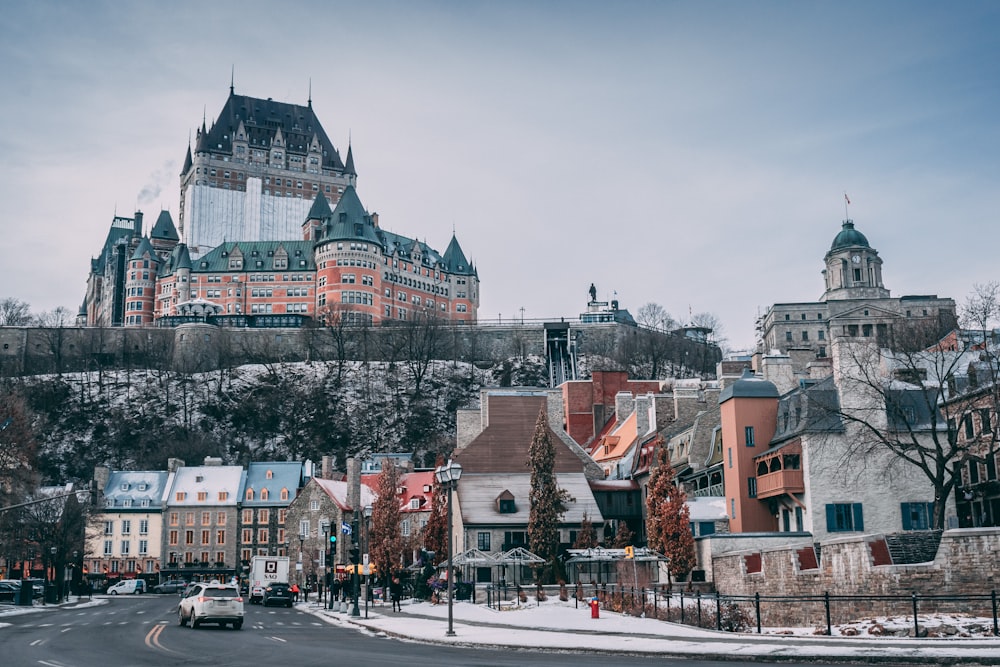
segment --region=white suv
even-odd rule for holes
[[[242,629],[244,614],[243,598],[235,585],[199,582],[191,585],[182,598],[178,607],[179,623],[182,627],[190,621],[192,628],[196,628],[202,623],[216,623],[222,626],[230,623],[235,630]]]

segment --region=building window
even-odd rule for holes
[[[933,521],[933,503],[917,502],[901,503],[901,508],[902,526],[903,530],[928,530],[932,527]]]
[[[735,519],[736,518],[736,514],[735,499],[730,499],[731,511],[731,519]]]
[[[221,546],[225,544],[225,530],[217,530],[216,540],[216,544]]]
[[[859,503],[833,503],[826,505],[827,528],[828,532],[845,532],[864,531],[862,505]]]
[[[750,477],[747,479],[748,493],[748,497],[753,498],[757,498],[757,492],[756,477]]]
[[[755,447],[754,436],[754,426],[745,426],[745,443],[747,447]]]
[[[242,529],[242,542],[245,544],[252,542],[252,529]]]
[[[258,543],[262,544],[266,544],[268,541],[268,531],[265,527],[258,530]]]
[[[112,535],[113,531],[114,521],[104,521],[104,535]]]
[[[201,544],[206,545],[210,544],[210,531],[206,530],[201,530]]]
[[[477,547],[480,551],[487,552],[491,550],[491,532],[478,532],[477,539]]]
[[[142,536],[148,534],[148,530],[149,522],[146,518],[139,521],[139,532]]]
[[[787,331],[785,332],[786,336],[786,341],[791,342],[793,339],[793,335],[791,331]]]
[[[258,511],[258,521],[261,523],[268,523],[270,518],[269,513],[269,509],[263,508]]]
[[[808,331],[802,331],[801,333],[802,341],[808,341],[809,339]]]

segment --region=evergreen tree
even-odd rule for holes
[[[399,473],[390,459],[386,458],[382,462],[382,470],[378,478],[378,496],[372,505],[371,530],[369,537],[369,560],[375,565],[379,578],[387,581],[400,566],[403,547],[403,540],[400,529],[401,520],[399,502],[396,491],[399,485]]]
[[[646,523],[649,546],[669,558],[669,567],[674,576],[685,577],[696,564],[693,535],[690,528],[689,509],[686,504],[686,494],[674,483],[673,472],[668,451],[660,437],[657,443],[658,452],[656,468],[652,471],[647,492],[647,519]]]
[[[572,548],[579,549],[588,549],[598,546],[598,541],[595,529],[587,513],[585,512],[581,521],[581,526]]]
[[[617,530],[613,542],[613,548],[623,548],[627,546],[633,545],[634,533],[623,519],[618,522]]]
[[[539,578],[547,578],[551,584],[555,581],[559,543],[559,526],[566,509],[566,503],[572,500],[565,490],[558,487],[554,472],[555,450],[549,434],[548,420],[543,406],[539,413],[529,452],[529,459],[527,463],[531,470],[530,491],[529,495],[530,509],[528,528],[529,547],[532,552],[546,561]]]

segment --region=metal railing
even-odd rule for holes
[[[833,624],[850,624],[867,615],[902,616],[912,623],[912,637],[926,636],[927,627],[921,627],[921,614],[948,613],[975,614],[991,618],[993,636],[1000,636],[1000,619],[997,590],[975,595],[929,595],[916,593],[892,595],[833,595],[828,592],[816,595],[787,596],[737,595],[680,591],[674,592],[660,588],[641,589],[625,586],[592,585],[585,588],[607,610],[726,631],[761,633],[765,623],[781,626],[804,625],[815,626],[827,635],[832,634]]]

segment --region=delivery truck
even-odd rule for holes
[[[253,556],[251,560],[249,583],[249,603],[261,603],[265,588],[269,585],[275,583],[288,583],[289,569],[289,558],[285,556]]]

